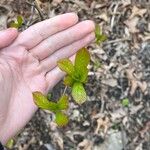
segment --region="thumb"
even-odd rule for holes
[[[11,28],[4,30],[0,31],[0,48],[2,48],[7,46],[11,44],[17,36],[18,34],[18,33],[17,29],[13,28]]]

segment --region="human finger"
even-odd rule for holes
[[[53,54],[47,58],[40,62],[40,66],[41,66],[40,68],[45,72],[47,72],[52,69],[57,65],[57,61],[63,58],[67,58],[71,56],[76,53],[79,49],[86,46],[92,42],[94,40],[95,36],[93,32],[91,33],[84,38],[78,41],[77,41],[70,45],[60,49],[61,50],[57,51]]]
[[[72,26],[78,22],[78,16],[74,13],[66,13],[68,14],[59,15],[57,16],[43,21],[35,24],[36,25],[33,25],[21,33],[20,34],[16,40],[17,41],[13,44],[16,45],[21,45],[25,47],[26,49],[30,49],[37,45],[38,44],[45,39],[54,34],[63,30],[67,29],[67,28]]]
[[[82,22],[81,22],[63,31],[51,36],[29,51],[32,53],[41,60],[45,59],[46,58],[61,48],[71,44],[83,38],[90,33],[95,30],[95,26],[93,22],[94,21],[87,20]]]

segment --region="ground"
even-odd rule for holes
[[[103,33],[107,35],[108,39],[103,44],[99,45],[91,44],[88,48],[92,56],[89,75],[89,79],[86,88],[88,96],[87,102],[80,106],[74,104],[72,100],[68,113],[70,117],[70,122],[65,128],[58,128],[54,122],[52,121],[54,116],[50,113],[40,110],[35,115],[32,119],[22,131],[15,139],[15,143],[12,149],[17,150],[88,150],[149,150],[150,146],[150,1],[148,0],[63,0],[36,0],[36,3],[32,0],[27,1],[23,0],[1,0],[0,4],[0,29],[2,29],[9,25],[12,20],[16,18],[17,15],[22,15],[24,18],[24,24],[21,30],[23,30],[35,23],[41,20],[55,16],[58,14],[69,12],[75,12],[79,15],[80,20],[91,19],[101,26]],[[53,90],[52,93],[53,97],[58,98],[64,88],[61,81]],[[124,99],[130,100],[126,108],[123,104]]]

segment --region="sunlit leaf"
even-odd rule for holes
[[[9,27],[16,28],[18,29],[19,27],[17,23],[13,22],[9,25],[11,26]]]
[[[71,60],[64,58],[66,59],[62,59],[57,62],[59,68],[63,71],[70,75],[73,74],[74,70],[74,67],[71,61]]]
[[[66,76],[64,79],[64,83],[66,86],[70,86],[71,87],[72,86],[74,81],[72,77],[70,76]]]
[[[83,48],[79,50],[76,55],[75,62],[75,71],[73,75],[73,77],[76,81],[85,82],[87,78],[88,72],[87,65],[89,64],[90,60],[90,55],[87,49],[85,48]]]
[[[34,101],[35,103],[39,108],[49,110],[54,112],[57,111],[58,108],[56,107],[58,107],[56,103],[52,102],[49,101],[46,97],[47,96],[45,96],[40,92],[34,92],[33,95]]]
[[[75,69],[79,71],[83,69],[85,67],[87,67],[88,63],[89,65],[90,59],[90,55],[87,49],[85,48],[83,48],[79,50],[76,55],[75,60]]]
[[[56,115],[55,118],[56,116],[55,121],[56,122],[58,126],[64,126],[68,124],[69,120],[68,116],[65,114],[59,111],[57,113],[56,111]]]
[[[18,26],[21,27],[23,23],[23,17],[19,15],[18,17],[17,15],[17,18]]]
[[[64,110],[68,109],[69,105],[68,96],[66,95],[65,95],[61,96],[61,97],[57,103],[59,110]]]
[[[77,83],[79,82],[75,83],[74,84],[72,90],[72,96],[75,101],[79,104],[81,104],[85,102],[86,100],[86,92],[84,88],[82,83]]]

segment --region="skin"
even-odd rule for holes
[[[61,80],[64,75],[58,67],[56,66],[59,59],[68,57],[72,59],[77,50],[91,43],[94,39],[94,32],[95,26],[93,22],[89,20],[84,21],[78,23],[78,16],[73,13],[69,13],[61,15],[55,17],[41,22],[34,25],[24,31],[20,33],[15,29],[8,29],[0,32],[0,93],[1,97],[0,102],[0,140],[4,145],[12,137],[16,135],[28,122],[36,112],[37,108],[33,101],[32,92],[36,91],[40,91],[46,94],[48,91],[54,87],[56,83]]]

